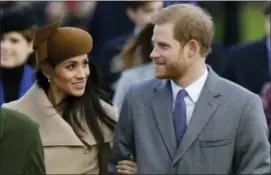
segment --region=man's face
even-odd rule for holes
[[[128,11],[129,16],[133,22],[134,22],[137,27],[143,28],[146,24],[150,22],[151,18],[151,17],[156,11],[161,9],[163,6],[163,2],[161,1],[150,1],[143,6],[134,11],[134,10],[129,9]]]
[[[178,79],[182,77],[186,74],[188,67],[189,69],[190,62],[185,53],[184,47],[182,47],[180,43],[174,38],[174,34],[173,29],[174,25],[172,23],[168,23],[166,24],[156,25],[153,32],[152,43],[153,41],[153,50],[150,56],[153,61],[156,65],[155,70],[155,77],[159,79]]]

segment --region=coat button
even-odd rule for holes
[[[90,150],[88,149],[90,148],[85,147],[83,151],[84,151],[85,154],[88,154]]]

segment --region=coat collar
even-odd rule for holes
[[[20,111],[39,123],[40,127],[40,133],[42,141],[44,146],[85,146],[80,140],[71,127],[59,114],[48,99],[43,89],[36,84],[34,84],[26,94],[20,99],[14,102],[4,105],[7,107],[16,108],[16,110]],[[101,125],[105,140],[105,142],[111,142],[113,139],[113,134],[109,128],[105,125]],[[104,108],[106,113],[114,119],[116,118],[116,111],[113,107],[106,103],[102,101],[102,105]],[[89,145],[93,145],[97,144],[92,133],[88,131],[83,137],[83,140],[89,144]]]
[[[27,65],[25,65],[24,68],[23,74],[20,84],[19,93],[19,97],[22,97],[28,90],[33,84],[34,83],[32,79],[32,76],[34,72],[34,69]],[[0,106],[5,102],[4,99],[4,94],[3,83],[0,79]]]

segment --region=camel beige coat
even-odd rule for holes
[[[20,112],[28,116],[40,124],[40,133],[43,144],[45,156],[45,166],[47,174],[98,174],[99,170],[97,156],[97,144],[93,135],[89,132],[83,136],[83,140],[93,147],[89,150],[80,140],[74,132],[70,125],[59,115],[48,99],[44,91],[38,85],[34,84],[30,90],[20,99],[3,105],[3,107],[12,109]],[[101,102],[107,114],[114,119],[116,119],[117,112],[115,108],[103,101]],[[114,133],[111,132],[107,126],[101,124],[105,139],[106,142],[112,142]]]

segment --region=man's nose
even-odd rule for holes
[[[155,58],[159,57],[159,54],[155,48],[154,48],[151,53],[150,56],[151,59],[155,59]]]

